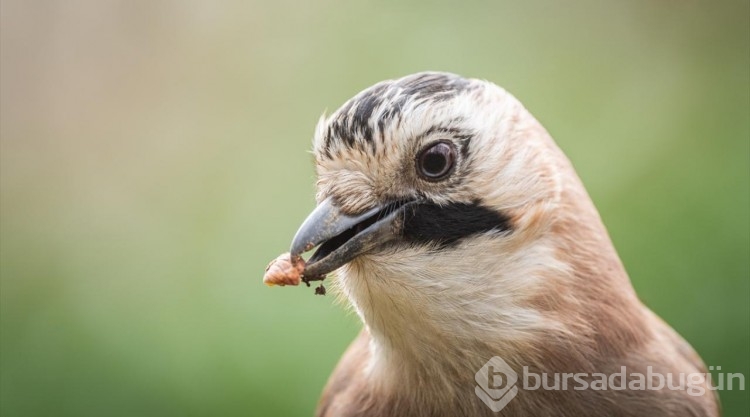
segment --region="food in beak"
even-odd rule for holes
[[[312,275],[308,276],[304,275],[306,264],[305,260],[300,256],[295,256],[287,252],[279,256],[269,263],[265,270],[263,281],[267,286],[282,286],[291,285],[296,286],[303,282],[309,287],[311,281],[321,281],[325,279],[325,275]],[[322,283],[315,290],[315,295],[326,295],[326,290]]]
[[[281,286],[292,285],[296,286],[300,283],[305,266],[305,261],[299,256],[292,258],[291,254],[287,252],[279,256],[268,264],[262,281],[269,286]]]

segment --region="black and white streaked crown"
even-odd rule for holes
[[[347,148],[365,148],[369,146],[374,150],[377,140],[383,140],[383,134],[387,126],[401,121],[405,114],[411,113],[420,107],[446,101],[477,86],[470,80],[454,74],[438,72],[424,72],[411,75],[395,80],[383,81],[361,92],[348,101],[328,118],[317,147],[319,155],[331,158],[336,149]]]

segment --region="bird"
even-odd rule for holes
[[[335,292],[360,318],[364,326],[331,374],[316,408],[317,417],[431,416],[719,416],[720,405],[704,363],[688,342],[639,300],[598,212],[573,167],[547,131],[514,96],[492,82],[443,72],[423,72],[377,83],[354,96],[333,113],[321,116],[313,138],[317,206],[298,229],[290,247],[293,258],[315,250],[306,262],[304,276],[318,280],[330,273]],[[607,389],[569,385],[561,389],[531,389],[526,382],[553,375],[584,375],[588,384],[597,375],[609,376],[626,369],[623,378],[632,384],[634,375],[683,375],[702,374],[708,377],[693,386],[701,395],[684,388],[639,389],[638,385]],[[513,383],[513,396],[498,409],[491,394]],[[485,368],[495,358],[503,364]]]

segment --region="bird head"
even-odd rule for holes
[[[411,363],[434,354],[481,351],[482,344],[517,346],[555,331],[570,331],[556,314],[547,314],[563,303],[580,305],[574,287],[565,281],[572,266],[564,251],[575,246],[575,237],[608,245],[608,238],[598,239],[604,228],[572,168],[543,128],[512,95],[492,83],[445,73],[421,73],[379,83],[359,93],[328,117],[321,117],[314,137],[318,205],[296,233],[291,251],[294,256],[318,247],[307,263],[305,275],[323,275],[337,270],[337,285],[369,328],[377,351],[391,357],[398,354]],[[560,234],[561,228],[575,228],[577,214],[590,217],[588,225]]]

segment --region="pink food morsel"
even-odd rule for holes
[[[284,253],[272,261],[266,268],[263,281],[267,286],[274,286],[299,285],[305,266],[305,261],[300,256],[293,260],[290,253]]]

